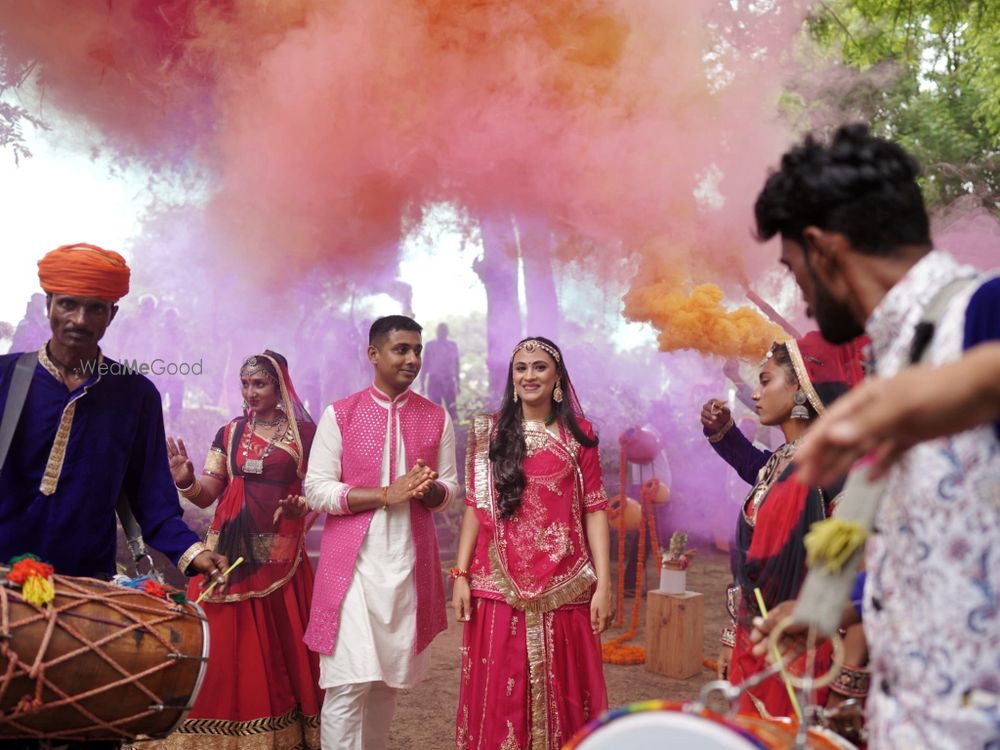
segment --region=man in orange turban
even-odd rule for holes
[[[45,255],[38,263],[40,284],[47,294],[68,294],[104,299],[114,304],[129,292],[130,269],[121,255],[87,243],[78,243],[59,247]]]
[[[59,246],[39,261],[39,277],[45,296],[52,337],[36,352],[0,355],[0,495],[4,500],[0,515],[0,562],[29,551],[52,563],[58,573],[109,579],[116,571],[115,510],[120,494],[125,494],[147,541],[187,573],[222,579],[226,559],[208,550],[185,523],[167,461],[161,399],[154,385],[134,368],[105,357],[98,344],[118,310],[116,302],[129,291],[130,270],[121,255],[88,243]]]

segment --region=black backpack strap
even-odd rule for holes
[[[13,371],[0,427],[0,469],[2,469],[11,446],[16,429],[26,401],[34,371],[38,361],[38,352],[26,352],[19,357]]]

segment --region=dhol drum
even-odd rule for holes
[[[55,575],[53,579],[56,596],[49,606],[40,609],[24,601],[18,588],[0,584],[0,740],[19,738],[57,740],[130,740],[140,737],[158,738],[169,734],[186,716],[198,693],[206,666],[209,647],[209,630],[202,610],[194,604],[178,604],[138,591],[97,580]],[[0,567],[0,580],[5,581],[7,569]]]
[[[644,701],[608,711],[584,728],[562,750],[665,750],[789,750],[795,746],[795,728],[788,723],[740,715],[725,717],[706,711],[695,711],[677,703],[662,701]],[[809,728],[807,747],[816,750],[857,750],[850,743],[825,729]]]

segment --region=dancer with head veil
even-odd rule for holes
[[[797,594],[806,573],[804,538],[812,524],[830,515],[841,487],[820,488],[800,484],[794,477],[795,448],[811,423],[830,402],[862,378],[858,344],[837,346],[827,343],[817,331],[800,339],[772,345],[762,365],[753,398],[761,424],[780,427],[787,442],[767,458],[740,512],[732,556],[734,585],[730,587],[729,604],[733,624],[723,635],[724,646],[733,648],[727,678],[736,685],[767,667],[765,659],[753,656],[749,639],[752,619],[761,613],[754,590],[758,588],[768,610]],[[777,675],[744,693],[742,710],[764,716],[792,716],[793,708],[783,681]],[[829,643],[816,655],[814,669],[818,675],[830,667]],[[789,669],[801,674],[805,663],[805,655]]]
[[[603,487],[596,436],[577,399],[560,349],[548,339],[537,337],[521,341],[513,351],[501,408],[497,414],[476,417],[469,439],[466,510],[460,536],[454,579],[453,605],[457,619],[465,623],[456,736],[457,747],[480,750],[506,748],[559,749],[577,730],[607,707],[599,635],[612,620],[606,492]]]
[[[232,561],[242,557],[245,562],[233,570],[224,590],[215,589],[203,604],[210,627],[211,649],[206,678],[193,709],[180,728],[159,746],[171,750],[193,748],[220,750],[241,748],[306,749],[319,748],[319,711],[322,700],[317,657],[303,645],[313,585],[313,572],[303,546],[308,510],[301,495],[307,456],[316,428],[297,396],[283,356],[269,350],[245,360],[239,374],[247,412],[219,429],[198,480],[182,440],[167,439],[171,470],[180,493],[202,509],[219,500],[206,541],[211,549],[226,550]],[[198,581],[191,581],[189,597],[199,594]]]

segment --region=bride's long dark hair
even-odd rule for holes
[[[513,354],[509,363],[506,383],[489,453],[494,486],[497,492],[497,502],[501,519],[511,518],[520,506],[526,485],[523,463],[526,451],[522,421],[523,416],[520,402],[514,402],[513,369]],[[560,403],[552,399],[552,412],[556,420],[565,426],[580,444],[587,447],[596,447],[599,439],[587,435],[580,426],[579,419],[583,418],[583,413],[570,380],[561,351],[555,343],[545,337],[531,336],[522,340],[518,346],[532,339],[554,349],[559,355],[555,362],[558,382],[565,396]]]

